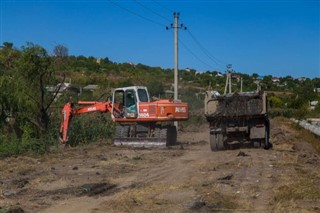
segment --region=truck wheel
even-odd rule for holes
[[[220,133],[216,134],[210,134],[210,143],[211,151],[216,151],[225,149],[224,148],[223,137],[224,136]]]
[[[269,119],[266,123],[265,137],[264,144],[264,149],[268,150],[268,149],[272,148],[273,144],[272,146],[272,142],[271,144],[269,140],[271,138],[269,138],[270,136],[270,126]]]

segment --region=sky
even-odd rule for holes
[[[301,77],[315,78],[320,76],[320,0],[193,0],[87,0],[0,0],[0,43],[11,42],[19,49],[28,42],[43,46],[51,55],[55,46],[61,44],[67,47],[70,55],[81,55],[105,58],[118,63],[130,62],[136,64],[140,63],[151,66],[159,66],[163,68],[174,68],[174,30],[169,28],[174,22],[174,12],[179,12],[179,23],[186,27],[178,29],[179,69],[191,68],[200,72],[211,71],[226,72],[226,64],[232,64],[234,71],[251,75],[256,73],[262,76],[269,75],[276,77],[292,76],[296,78]]]

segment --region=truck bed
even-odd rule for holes
[[[227,117],[250,116],[255,116],[264,114],[266,111],[266,103],[265,105],[266,98],[264,93],[252,92],[246,93],[234,93],[221,96],[217,96],[212,98],[208,97],[207,102],[205,109],[205,115],[207,118],[218,117]]]

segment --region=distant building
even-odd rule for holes
[[[61,93],[65,91],[73,91],[77,93],[81,93],[80,92],[79,88],[78,88],[74,86],[70,84],[72,83],[59,83],[55,86],[47,86],[46,88],[48,92],[52,92],[52,93],[56,92]]]
[[[261,75],[257,76],[257,80],[261,80],[266,76],[259,76]]]
[[[47,86],[46,88],[48,92],[53,93],[57,93],[57,95],[55,99],[55,102],[59,96],[60,97],[64,92],[70,91],[73,92],[78,95],[80,94],[80,90],[79,88],[72,85],[70,84],[72,83],[59,83],[55,86]]]
[[[310,105],[310,110],[315,110],[315,108],[318,104],[318,101],[310,101],[309,107]]]
[[[215,77],[224,77],[224,75],[222,73],[218,72]]]
[[[230,76],[234,79],[240,80],[241,76],[242,75],[237,74],[233,74]]]
[[[278,77],[273,77],[272,80],[273,83],[277,83],[280,82],[280,78]]]
[[[90,85],[92,84],[88,85],[82,88],[84,90],[93,91],[99,89],[99,86],[97,85]]]
[[[132,62],[127,62],[128,64],[135,67],[137,65]]]

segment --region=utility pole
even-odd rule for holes
[[[233,69],[232,70],[232,66],[233,65],[229,64],[227,66],[226,77],[227,75],[225,88],[224,92],[224,96],[226,94],[228,86],[229,86],[229,93],[231,93],[232,92],[231,87],[232,82],[231,81]]]
[[[179,27],[178,21],[179,17],[179,12],[175,12],[173,13],[174,17],[174,24],[171,24],[170,27],[166,27],[167,30],[173,28],[174,30],[174,100],[178,100],[178,29],[186,29],[184,30],[188,29],[182,24],[181,23]],[[179,122],[175,121],[174,124],[178,130],[178,123]]]

